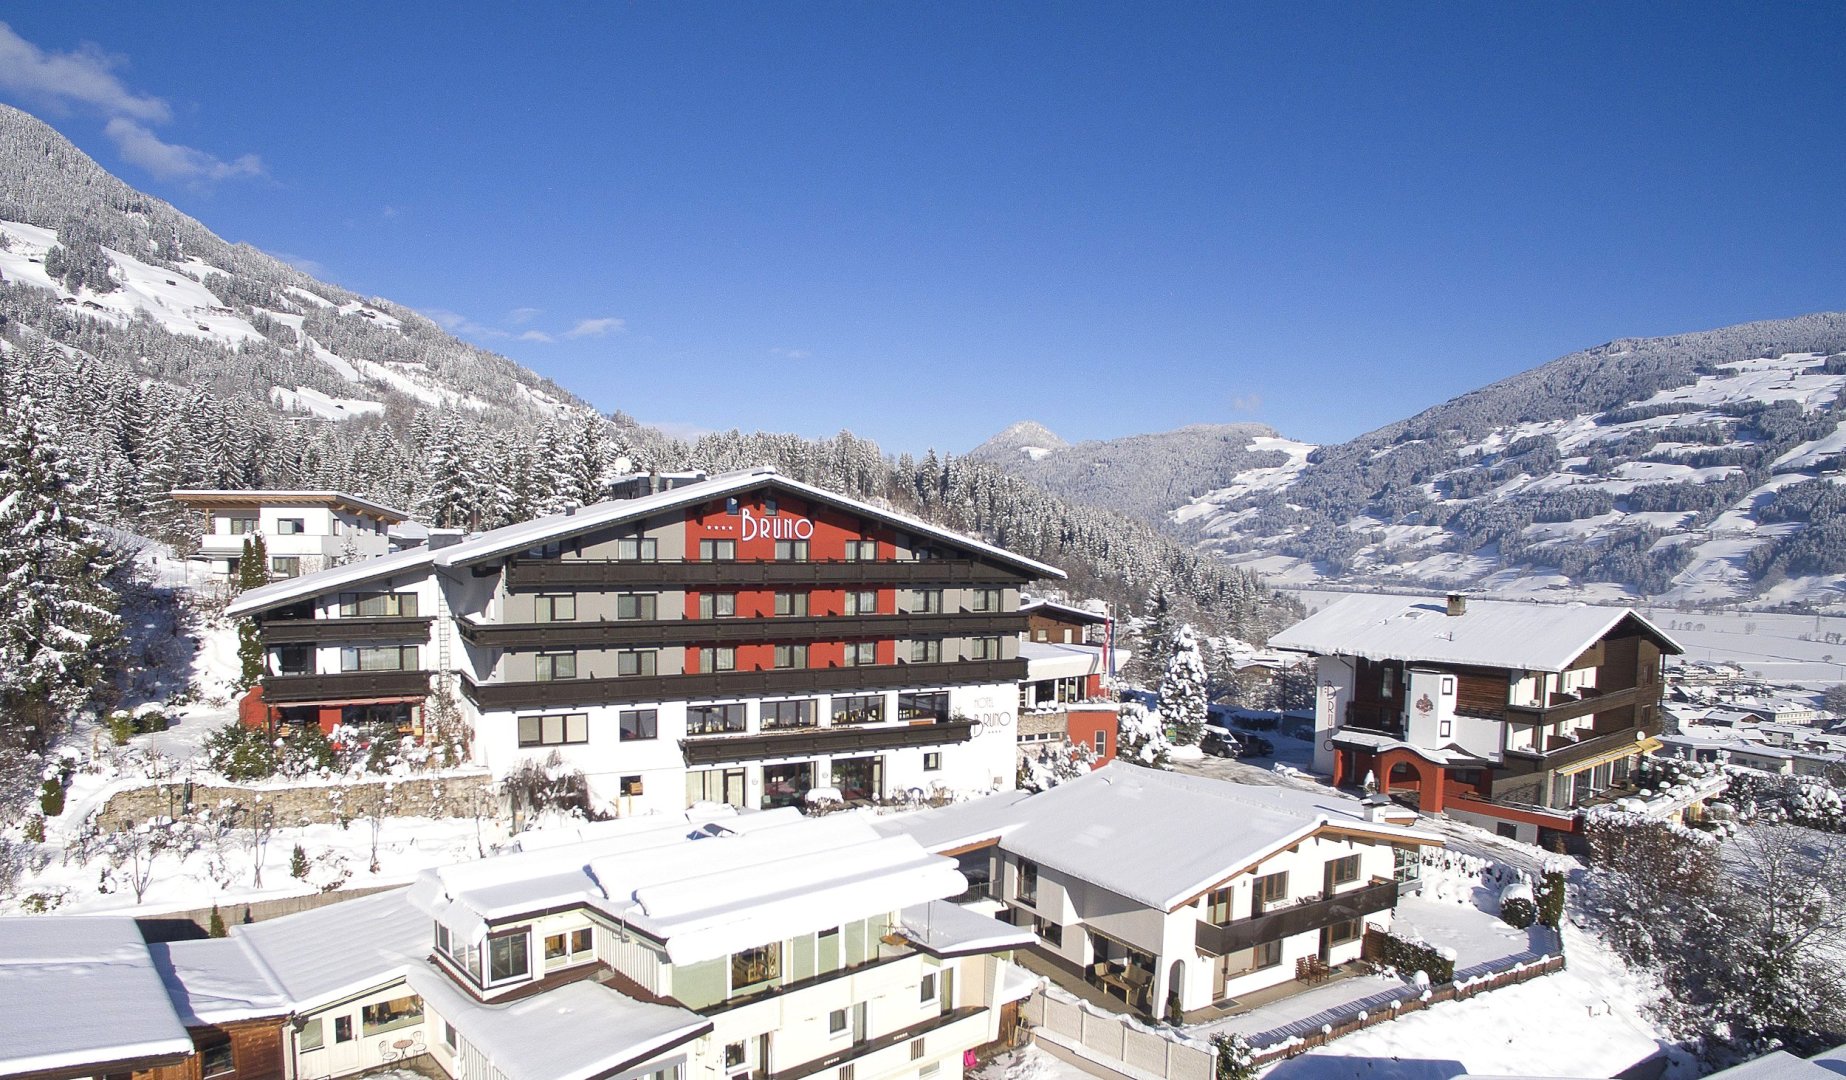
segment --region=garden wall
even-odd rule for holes
[[[490,816],[503,812],[505,806],[490,791],[492,779],[485,771],[468,771],[421,777],[264,785],[188,784],[184,781],[152,783],[120,791],[108,798],[98,818],[105,832],[155,817],[180,816],[229,804],[245,807],[262,806],[272,808],[276,826],[337,823],[367,817],[377,805],[385,816],[447,818],[472,816],[483,805]]]

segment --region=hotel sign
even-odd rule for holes
[[[807,540],[812,537],[814,526],[812,520],[805,518],[766,517],[753,513],[748,506],[741,508],[741,540],[748,541],[759,538],[782,540]]]

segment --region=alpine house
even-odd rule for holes
[[[759,468],[664,488],[647,476],[628,482],[634,495],[424,548],[345,565],[245,592],[227,610],[259,621],[268,672],[243,710],[247,724],[350,726],[387,736],[424,733],[430,700],[452,701],[472,732],[471,757],[501,776],[556,753],[564,765],[584,772],[595,803],[626,815],[713,802],[754,809],[796,804],[813,789],[849,804],[914,791],[1010,788],[1015,774],[1015,715],[1026,664],[1019,656],[1021,586],[1063,572],[991,545]]]

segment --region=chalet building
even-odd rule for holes
[[[624,814],[680,809],[705,801],[757,809],[795,804],[813,790],[850,803],[934,789],[987,790],[1010,787],[1015,774],[1016,710],[1027,663],[1020,657],[1019,589],[1032,580],[1063,577],[1060,570],[930,525],[759,469],[670,486],[638,483],[624,499],[328,570],[244,593],[227,611],[258,619],[269,667],[245,716],[274,725],[345,723],[410,734],[424,731],[431,692],[453,701],[471,730],[474,760],[502,775],[553,755],[585,773],[596,802]]]
[[[1316,654],[1318,690],[1314,736],[1316,770],[1332,774],[1335,786],[1358,785],[1369,776],[1381,792],[1414,793],[1423,812],[1445,812],[1528,842],[1539,842],[1542,833],[1576,831],[1576,808],[1625,783],[1637,758],[1660,748],[1663,657],[1683,652],[1675,641],[1632,610],[1588,606],[1390,596],[1349,596],[1271,639],[1270,646]]]
[[[1388,929],[1401,888],[1418,876],[1418,848],[1443,844],[1439,837],[1412,828],[1416,814],[1394,806],[1369,807],[1338,795],[1244,785],[1115,763],[1037,794],[1006,793],[875,822],[881,833],[910,836],[931,850],[954,855],[1014,924],[1033,929],[1033,955],[1072,988],[1100,991],[1147,1015],[1164,1019],[1358,960],[1366,927]]]
[[[293,578],[345,562],[375,558],[391,550],[390,529],[409,520],[406,513],[339,491],[182,489],[171,492],[170,497],[182,506],[202,512],[205,520],[196,557],[207,562],[214,574],[229,578],[237,576],[246,542],[262,536],[269,558],[268,572],[272,578]]]
[[[1087,644],[1102,644],[1109,620],[1106,614],[1075,606],[1048,600],[1039,599],[1022,602],[1021,609],[1028,617],[1027,637],[1030,641],[1042,643]]]

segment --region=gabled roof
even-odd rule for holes
[[[1375,661],[1392,660],[1562,673],[1578,656],[1629,619],[1671,655],[1683,653],[1682,646],[1632,609],[1584,605],[1468,599],[1465,614],[1450,616],[1444,599],[1387,595],[1350,595],[1270,639],[1269,647],[1334,656],[1355,656]]]
[[[764,467],[734,473],[632,499],[612,500],[491,530],[441,549],[419,548],[309,574],[246,592],[226,607],[227,614],[239,617],[362,582],[430,566],[446,568],[476,565],[615,525],[769,486],[976,553],[1036,577],[1065,578],[1063,570],[888,509],[878,507],[784,477],[773,468]]]
[[[1020,607],[1021,612],[1030,613],[1042,613],[1050,616],[1093,625],[1106,624],[1110,618],[1105,614],[1072,605],[1045,599],[1035,599],[1023,602]]]
[[[189,1027],[220,1024],[262,1017],[284,1016],[291,1011],[291,1005],[243,936],[149,944],[148,949],[182,1021]]]
[[[232,928],[232,935],[246,944],[271,980],[301,1012],[316,1005],[395,980],[432,951],[433,931],[428,915],[409,905],[406,889],[395,889],[276,919]]]
[[[410,518],[406,512],[341,491],[324,490],[246,489],[176,489],[169,492],[169,497],[185,506],[206,509],[235,506],[330,506],[336,509],[345,509],[383,519],[389,524],[402,523]]]
[[[139,1069],[189,1056],[194,1048],[134,920],[126,917],[0,917],[0,1076],[69,1070],[84,1066],[134,1062]]]
[[[934,834],[998,836],[1001,849],[1154,908],[1167,912],[1263,858],[1326,827],[1427,844],[1441,844],[1436,835],[1369,820],[1361,803],[1332,792],[1320,793],[1273,786],[1243,785],[1116,762],[1028,798],[992,803],[984,820],[978,820],[985,800],[881,820],[880,831],[927,836]],[[932,819],[937,815],[956,820],[954,827],[943,830]]]

